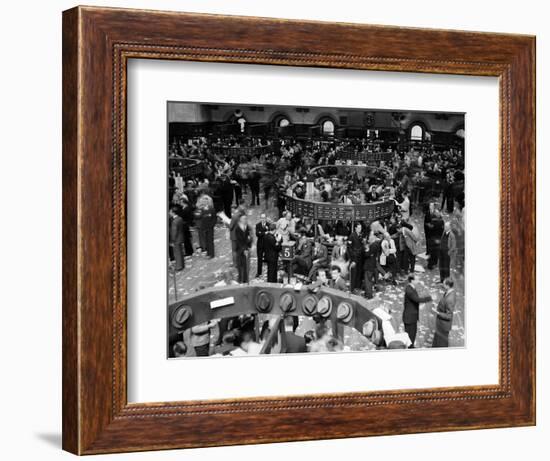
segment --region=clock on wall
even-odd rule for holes
[[[374,126],[375,119],[373,114],[371,113],[367,113],[369,114],[366,114],[364,119],[364,123],[366,127],[370,127]]]

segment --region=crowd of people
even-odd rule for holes
[[[201,251],[208,258],[215,258],[214,231],[216,225],[227,227],[231,243],[233,270],[222,274],[221,283],[248,283],[254,279],[262,280],[266,265],[266,281],[274,283],[292,275],[308,284],[323,285],[371,298],[387,285],[406,284],[403,322],[414,347],[419,302],[426,302],[417,292],[415,271],[419,270],[419,254],[428,263],[420,270],[437,271],[446,293],[436,308],[437,321],[446,328],[455,302],[453,275],[464,265],[464,161],[463,152],[460,148],[425,146],[402,150],[386,147],[392,159],[374,168],[339,161],[339,154],[342,150],[363,148],[366,140],[272,140],[249,136],[240,138],[217,139],[197,138],[171,140],[169,158],[190,158],[202,161],[202,174],[176,181],[180,173],[175,169],[170,172],[169,185],[170,258],[176,272],[185,269],[185,258]],[[319,202],[362,204],[392,199],[396,206],[391,214],[373,222],[332,220],[316,221],[308,217],[296,216],[286,208],[288,197]],[[257,349],[262,339],[246,336],[241,328],[233,344],[237,350]],[[252,148],[242,155],[223,155],[220,146],[261,148],[257,154]],[[294,255],[289,264],[281,262],[281,250],[286,245],[293,245]],[[262,209],[257,223],[248,223],[251,206]],[[322,349],[316,332],[307,346],[313,350]],[[253,278],[249,266],[254,248],[257,264]],[[434,345],[446,345],[445,335],[438,335]],[[193,246],[192,231],[198,235],[198,247]],[[337,168],[344,163],[348,168]]]

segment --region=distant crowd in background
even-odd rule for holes
[[[185,257],[199,251],[211,258],[215,257],[214,226],[224,223],[229,228],[234,265],[239,283],[246,283],[251,279],[248,261],[254,241],[257,253],[257,268],[255,277],[262,275],[262,266],[267,263],[268,281],[279,281],[279,253],[282,245],[290,241],[295,242],[294,272],[310,282],[316,282],[318,268],[330,273],[337,270],[353,292],[361,291],[369,298],[379,282],[393,283],[415,269],[418,254],[423,253],[428,258],[427,269],[439,268],[441,281],[450,275],[452,269],[462,265],[464,256],[464,157],[460,148],[411,150],[404,152],[392,151],[392,159],[362,176],[349,169],[342,174],[336,167],[339,163],[339,152],[345,149],[361,149],[366,140],[321,142],[286,139],[277,143],[257,137],[224,139],[225,147],[269,147],[259,154],[225,155],[218,154],[221,141],[202,138],[172,140],[169,151],[170,158],[187,158],[202,161],[202,172],[195,177],[177,180],[178,171],[171,171],[169,181],[170,209],[170,254],[177,272],[185,267]],[[324,202],[352,204],[370,203],[385,199],[394,199],[396,205],[392,215],[374,222],[318,221],[293,215],[286,207],[288,197]],[[252,207],[260,207],[279,218],[271,221],[263,213],[258,223],[249,223],[246,210]],[[423,223],[410,219],[414,212],[423,214]],[[198,247],[193,247],[192,231],[197,233]]]

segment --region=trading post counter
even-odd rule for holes
[[[259,283],[251,285],[239,285],[208,288],[186,296],[181,300],[170,305],[168,311],[168,330],[171,343],[177,340],[185,330],[212,320],[254,314],[269,314],[278,316],[277,326],[273,330],[273,337],[266,341],[262,353],[269,353],[271,344],[276,340],[277,331],[282,332],[284,327],[282,319],[287,316],[301,316],[312,317],[318,322],[324,321],[330,324],[334,336],[343,339],[343,327],[348,326],[355,329],[365,336],[377,347],[383,345],[382,318],[370,310],[367,300],[361,297],[326,287],[316,287],[304,285],[294,287],[287,285],[271,283]]]
[[[291,197],[286,195],[286,208],[296,216],[304,218],[310,218],[318,220],[364,221],[372,222],[391,215],[395,206],[395,201],[391,199],[365,204],[347,204],[311,201]]]

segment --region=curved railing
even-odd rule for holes
[[[395,201],[389,198],[375,202],[362,204],[350,204],[327,202],[322,202],[298,198],[285,194],[286,208],[293,213],[294,216],[305,217],[317,220],[366,221],[372,222],[391,215],[395,206]],[[392,176],[392,171],[387,168],[377,167],[366,165],[339,165],[325,165],[312,168],[309,172],[314,175],[318,174],[324,170],[332,171],[336,170],[336,174],[345,174],[351,171],[358,173],[359,176],[364,176],[370,173],[385,173],[387,182],[391,182]],[[295,183],[290,189],[294,189]]]
[[[314,175],[324,170],[336,170],[336,174],[340,175],[344,175],[351,172],[356,173],[361,177],[369,174],[378,173],[385,173],[387,181],[393,179],[393,173],[391,169],[386,167],[382,167],[369,165],[351,164],[352,165],[344,164],[335,164],[333,165],[323,165],[315,167],[310,170],[310,173]]]
[[[371,222],[391,215],[395,207],[395,203],[393,199],[364,204],[348,204],[311,201],[292,197],[286,194],[286,207],[295,216],[311,218],[316,220],[367,221]]]
[[[196,176],[204,172],[204,163],[198,159],[186,158],[175,158],[171,157],[173,158],[169,158],[169,170],[180,174],[183,178],[187,178]]]
[[[213,145],[211,148],[212,152],[217,155],[230,156],[253,156],[260,155],[272,152],[274,148],[273,145],[246,147],[220,146]]]
[[[339,160],[350,160],[359,162],[370,163],[378,163],[382,161],[388,162],[392,160],[394,154],[391,152],[371,152],[365,151],[361,152],[349,150],[344,149],[337,152],[335,157]]]

